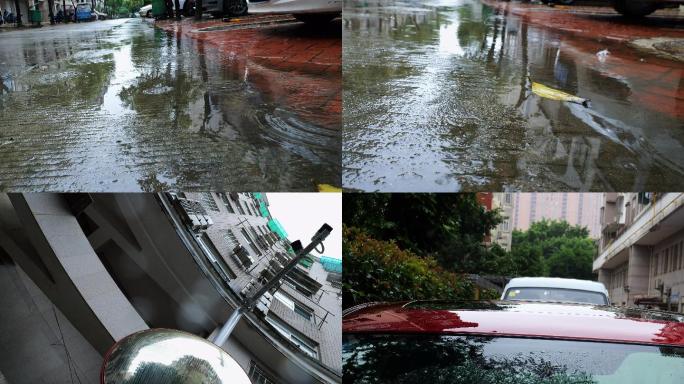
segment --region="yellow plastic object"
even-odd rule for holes
[[[548,87],[542,84],[536,82],[532,82],[532,92],[538,95],[538,96],[554,100],[570,102],[580,104],[588,108],[589,99],[574,96],[565,92]]]
[[[321,192],[334,192],[338,193],[342,192],[342,189],[328,184],[318,184],[318,191]]]

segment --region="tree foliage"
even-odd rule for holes
[[[348,307],[371,301],[395,301],[429,299],[455,300],[472,298],[472,285],[464,276],[444,270],[432,257],[421,257],[409,251],[400,249],[394,242],[374,239],[358,228],[349,228],[345,226],[343,230],[343,257],[345,265],[343,284],[343,307]]]
[[[527,231],[514,231],[513,235],[511,257],[513,268],[509,273],[516,276],[544,276],[586,279],[593,279],[592,263],[596,248],[595,242],[589,238],[589,233],[586,227],[572,226],[564,221],[556,221],[542,220],[532,224]]]
[[[506,253],[503,249],[496,247],[489,249],[483,245],[484,238],[501,220],[497,211],[487,211],[478,203],[475,194],[463,193],[459,194],[350,194],[344,196],[343,219],[346,225],[361,228],[374,238],[384,240],[392,240],[402,249],[408,250],[418,255],[432,257],[445,269],[456,272],[481,273],[494,273],[497,269],[498,259]]]
[[[131,13],[136,12],[143,6],[151,3],[151,0],[107,0],[105,5],[108,13],[118,15]]]

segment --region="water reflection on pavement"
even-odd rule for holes
[[[684,187],[684,63],[643,55],[623,45],[591,40],[530,23],[524,17],[509,12],[506,3],[491,7],[477,0],[443,1],[376,1],[347,1],[344,16],[343,78],[345,91],[343,147],[343,186],[354,189],[396,191],[500,190],[677,190]],[[593,100],[590,108],[541,98],[530,92],[530,80]],[[603,61],[595,54],[606,48],[611,54]]]
[[[305,119],[285,105],[263,99],[259,88],[245,80],[245,76],[214,56],[215,52],[200,41],[163,31],[140,19],[126,19],[3,33],[0,55],[0,190],[123,191],[172,189],[197,190],[313,190],[319,182],[339,185],[340,127],[326,126]]]

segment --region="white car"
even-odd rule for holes
[[[248,12],[251,14],[279,14],[277,13],[291,14],[296,18],[301,21],[309,23],[322,23],[327,22],[342,14],[342,6],[343,0],[248,0]]]
[[[150,4],[144,6],[139,9],[138,14],[141,17],[152,17],[152,5]]]
[[[537,301],[558,302],[579,303],[601,305],[611,305],[608,296],[608,292],[603,284],[595,281],[560,278],[534,277],[512,278],[505,287],[500,300],[523,301]]]

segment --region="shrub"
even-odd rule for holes
[[[462,275],[446,271],[432,258],[422,258],[409,251],[400,249],[394,242],[377,240],[372,238],[361,230],[353,227],[343,227],[343,258],[345,263],[343,285],[343,306],[346,308],[363,303],[374,301],[394,301],[427,299],[456,300],[471,299],[473,292],[471,283]]]

